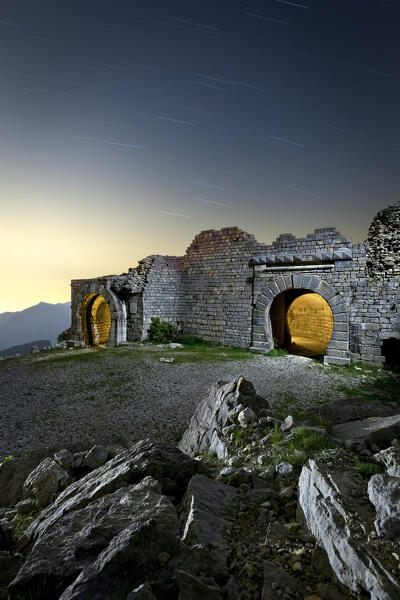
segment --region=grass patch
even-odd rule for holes
[[[250,360],[254,359],[254,355],[249,350],[242,348],[210,345],[207,343],[189,345],[189,346],[172,353],[168,352],[170,355],[174,356],[175,360],[173,364],[178,364],[200,362],[226,362],[238,360]]]
[[[274,403],[274,415],[281,420],[284,420],[288,415],[292,415],[296,422],[300,422],[306,419],[306,413],[304,409],[299,406],[299,399],[293,392],[289,391],[279,393],[278,399]]]
[[[385,367],[383,368],[367,366],[364,365],[364,373],[357,371],[349,371],[346,373],[353,377],[359,377],[359,384],[353,386],[341,385],[337,387],[337,391],[348,397],[355,396],[365,397],[367,399],[373,398],[384,402],[386,401],[400,403],[400,388],[398,379],[392,375],[391,371]],[[364,374],[368,375],[368,379],[360,378]]]
[[[304,466],[308,461],[311,458],[325,450],[333,448],[332,442],[322,434],[302,428],[297,429],[290,438],[284,438],[278,426],[276,426],[273,433],[273,437],[268,440],[273,447],[271,460],[272,464],[277,464],[281,462],[287,462],[298,468]]]
[[[98,349],[93,349],[87,350],[77,349],[74,351],[70,350],[68,354],[55,354],[54,356],[50,355],[46,360],[36,360],[33,364],[37,365],[41,365],[51,363],[76,361],[79,362],[91,362],[96,361],[100,359],[102,355],[102,351]]]
[[[355,467],[358,473],[359,473],[364,477],[370,477],[373,475],[381,472],[381,466],[375,463],[365,462],[360,461],[356,463]]]
[[[285,356],[289,355],[289,352],[287,350],[279,348],[273,348],[275,349],[271,349],[266,355],[266,356],[273,357],[281,356]]]
[[[378,365],[370,365],[363,363],[351,363],[344,365],[338,365],[330,364],[329,368],[332,372],[336,372],[342,375],[353,377],[359,377],[363,375],[370,377],[377,377],[382,367]]]
[[[239,426],[237,426],[232,433],[231,436],[232,441],[236,443],[238,445],[244,445],[247,441],[247,433],[245,429]]]
[[[280,426],[276,423],[275,422],[274,428],[269,438],[268,437],[268,442],[275,447],[279,446],[283,438],[283,434],[281,431]]]
[[[212,342],[206,341],[199,337],[195,336],[185,336],[179,337],[174,338],[173,341],[174,342],[180,343],[186,346],[187,345],[203,345],[214,346],[216,345]]]
[[[247,349],[227,346],[217,346],[210,342],[201,341],[200,343],[194,341],[197,339],[193,337],[187,346],[185,344],[183,348],[170,348],[167,344],[162,348],[155,348],[153,343],[146,344],[134,343],[109,349],[105,351],[101,349],[95,349],[83,352],[54,357],[40,363],[56,362],[76,360],[77,361],[87,362],[99,360],[111,356],[128,358],[132,360],[144,362],[147,358],[158,362],[161,357],[166,358],[174,358],[174,362],[170,364],[172,368],[177,364],[200,362],[228,362],[234,360],[247,360],[254,359],[254,354]]]
[[[28,527],[39,515],[39,511],[36,509],[28,513],[23,515],[18,513],[17,514],[13,521],[14,529],[14,538],[16,541],[21,537]]]

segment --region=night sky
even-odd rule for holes
[[[400,3],[396,0],[353,0],[175,1],[2,0],[0,8],[0,257],[0,311],[20,309],[42,300],[55,302],[68,300],[70,279],[124,271],[148,254],[181,254],[200,230],[236,225],[269,243],[284,231],[303,236],[317,227],[333,225],[357,242],[365,239],[370,220],[378,210],[399,199],[400,133]]]

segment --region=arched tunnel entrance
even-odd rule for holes
[[[111,314],[109,306],[104,297],[99,294],[88,294],[83,298],[81,306],[81,318],[83,338],[86,345],[90,346],[107,344],[109,338],[111,322]]]
[[[325,355],[325,351],[331,337],[333,328],[333,315],[328,303],[319,294],[303,289],[290,289],[277,295],[273,301],[270,310],[270,316],[275,347],[285,349],[294,354],[310,357],[317,357]]]

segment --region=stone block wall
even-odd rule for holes
[[[378,214],[371,227],[368,241],[355,245],[332,227],[319,229],[303,238],[296,238],[291,234],[282,234],[270,245],[260,243],[251,235],[235,227],[200,232],[182,257],[150,256],[140,262],[138,267],[120,276],[109,276],[86,280],[75,280],[71,282],[72,304],[71,336],[80,339],[81,333],[79,309],[84,293],[95,290],[104,296],[110,307],[112,320],[110,337],[117,343],[145,338],[152,316],[174,323],[185,335],[195,335],[217,343],[266,350],[271,347],[271,320],[269,312],[273,300],[286,290],[307,290],[320,294],[328,303],[333,314],[334,328],[326,353],[327,361],[343,363],[353,360],[379,362],[383,360],[381,350],[383,339],[400,338],[399,306],[400,302],[400,235],[399,230],[400,208],[400,203]]]
[[[180,328],[183,319],[186,312],[185,308],[186,304],[185,297],[184,288],[182,280],[184,259],[182,257],[162,256],[158,256],[147,257],[147,261],[151,260],[151,264],[148,270],[146,278],[146,284],[142,296],[142,325],[141,339],[147,338],[147,331],[151,323],[151,317],[159,317],[162,321],[167,321],[172,323]]]
[[[253,236],[235,227],[221,229],[220,231],[212,230],[200,233],[189,247],[184,258],[185,269],[183,282],[185,303],[184,332],[189,335],[197,335],[207,340],[227,345],[246,347],[250,345],[251,339],[252,303],[252,281],[253,271],[250,260],[260,246]]]

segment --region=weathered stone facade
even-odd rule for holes
[[[352,360],[383,363],[382,342],[390,338],[400,340],[400,203],[379,212],[372,223],[367,241],[356,245],[333,228],[318,229],[304,238],[296,238],[290,234],[282,234],[270,245],[260,243],[251,235],[235,227],[200,232],[182,257],[150,256],[142,260],[137,267],[122,275],[72,281],[72,321],[71,334],[74,339],[83,340],[82,304],[89,294],[98,294],[104,297],[110,307],[111,323],[108,345],[113,345],[146,338],[152,316],[175,324],[181,333],[198,336],[220,344],[248,347],[263,352],[271,350],[290,305],[294,299],[307,292],[315,292],[326,300],[333,314],[333,330],[325,354],[325,362],[345,364]]]

